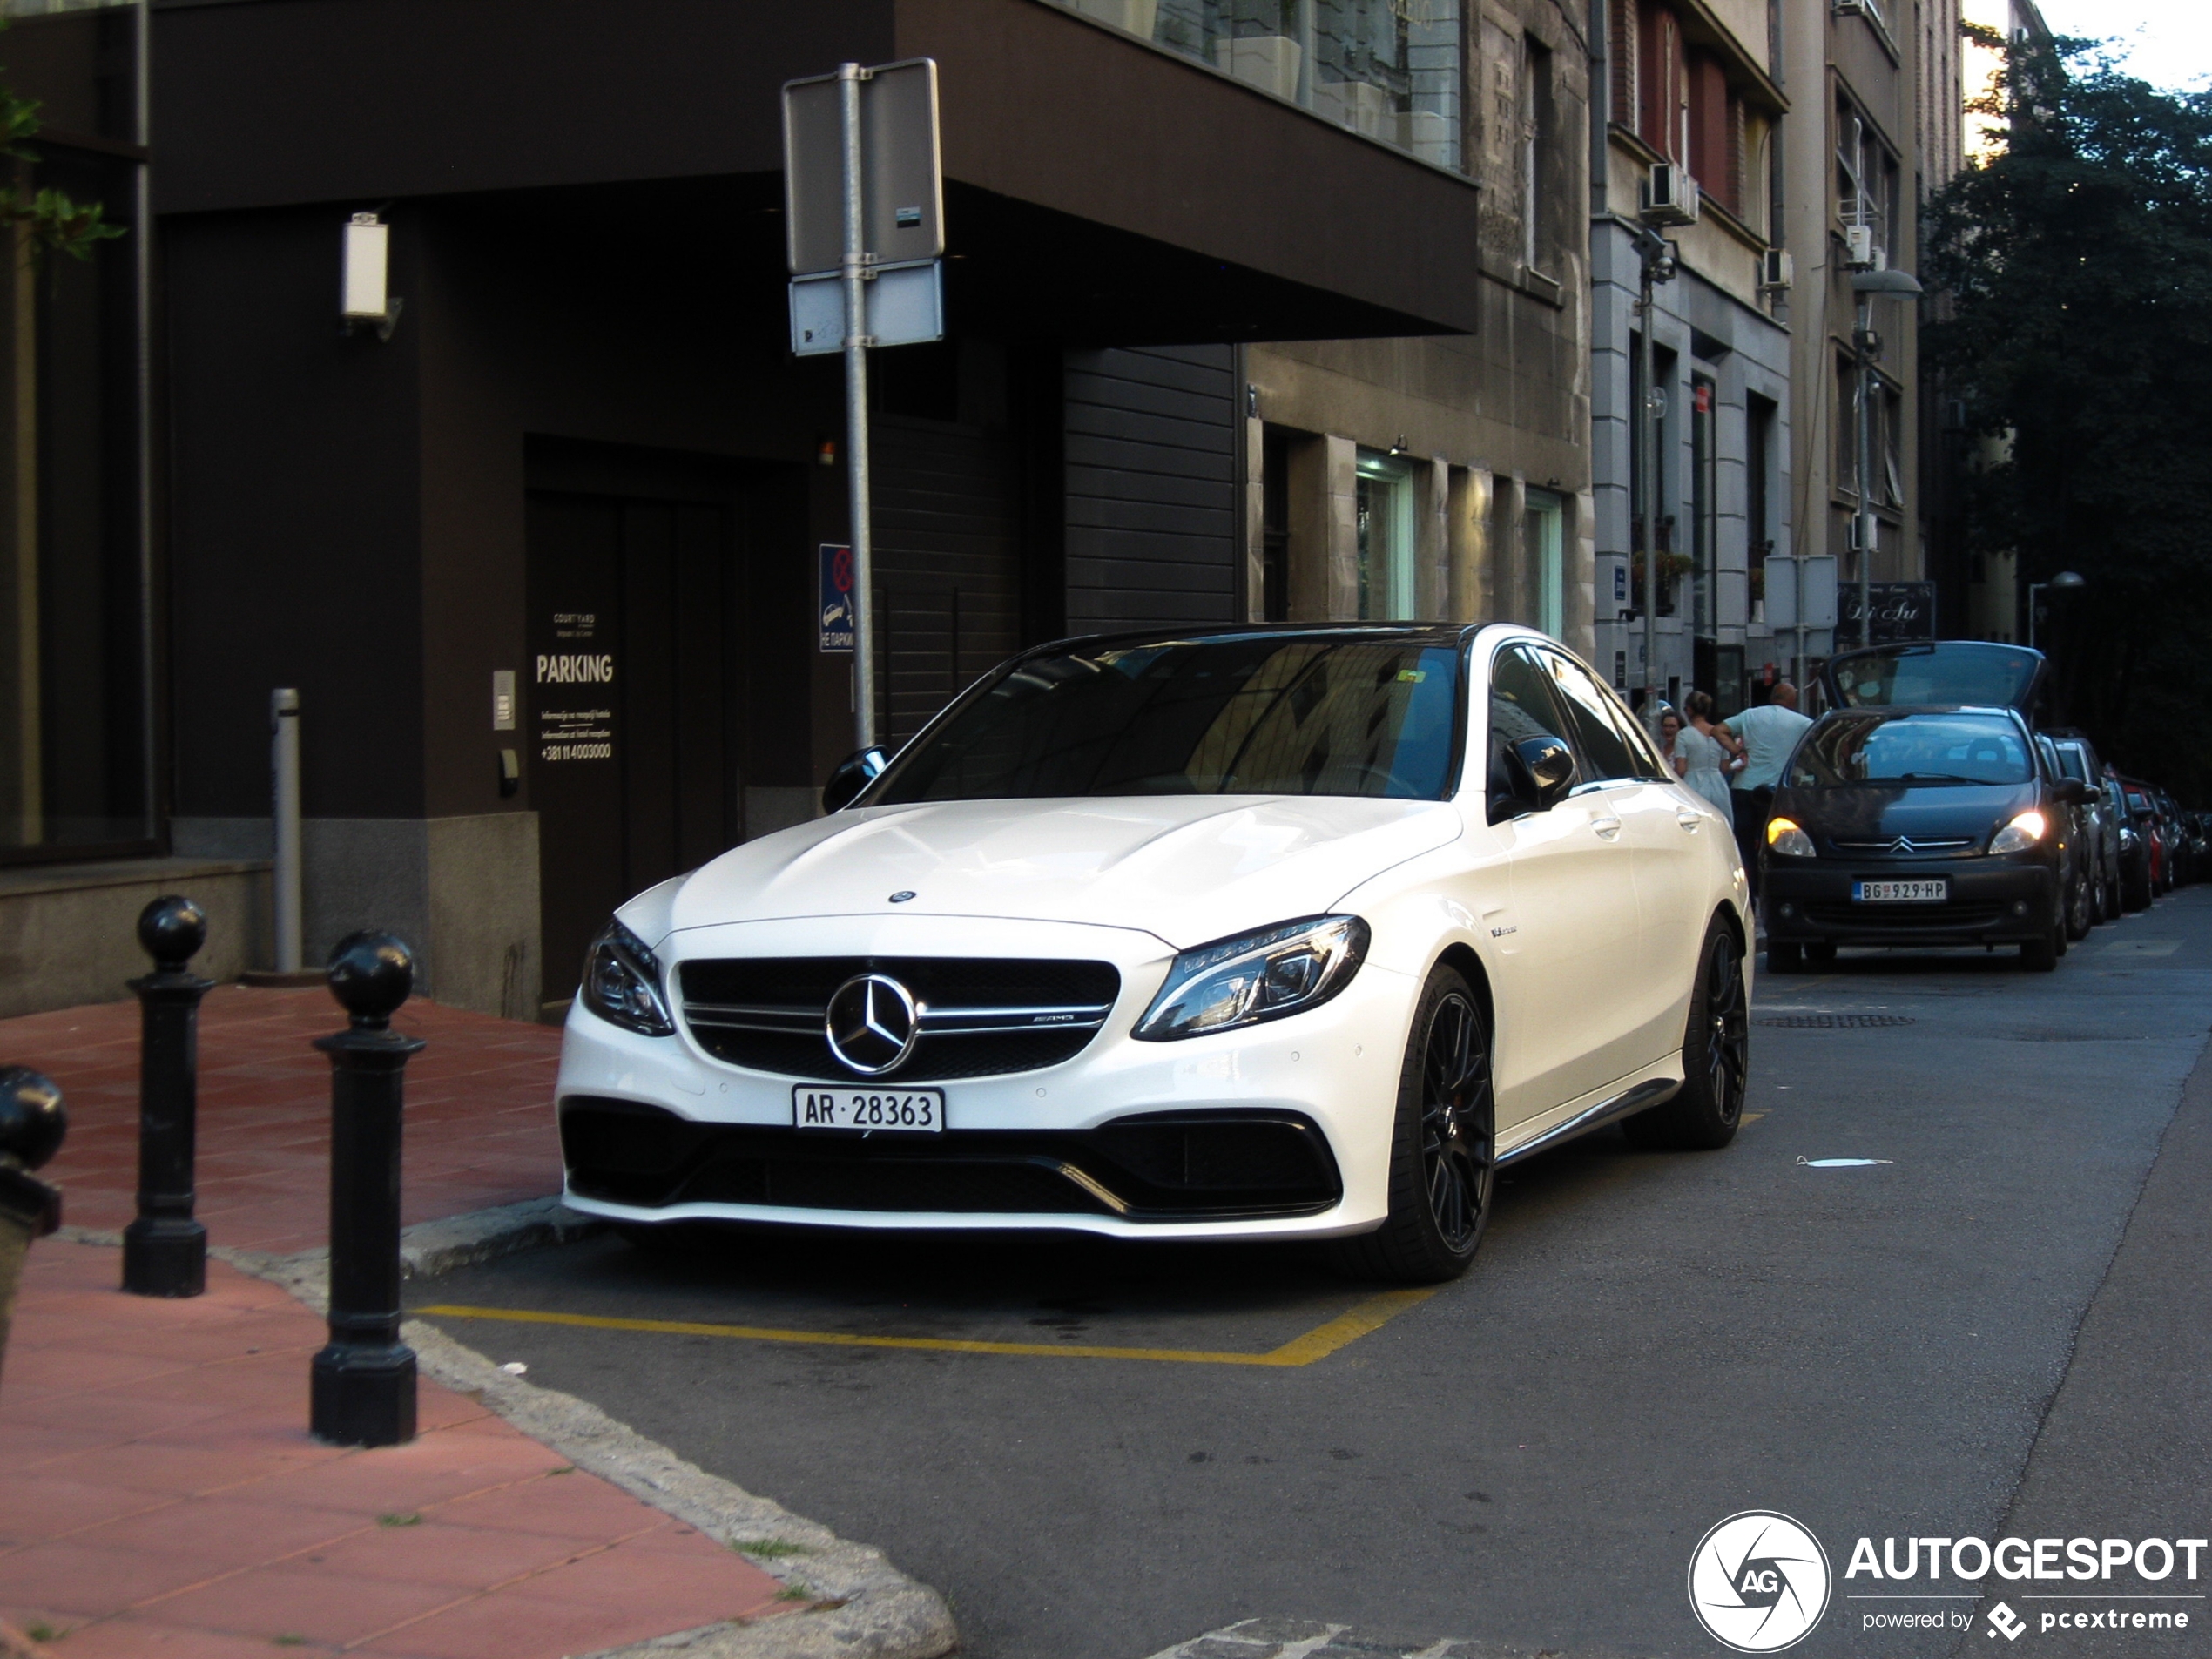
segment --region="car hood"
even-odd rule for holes
[[[2037,804],[2038,790],[2033,782],[2002,786],[1905,786],[1866,784],[1788,790],[1777,793],[1774,813],[1790,818],[1818,838],[1849,840],[1885,840],[1902,836],[1917,840],[1970,838],[1983,841],[1999,826]]]
[[[752,841],[625,906],[625,921],[651,942],[678,930],[741,921],[824,916],[935,914],[1051,921],[1144,929],[1179,949],[1285,919],[1325,911],[1351,889],[1392,866],[1448,844],[1463,832],[1459,811],[1447,803],[1339,798],[1184,797],[967,801],[852,809]]]

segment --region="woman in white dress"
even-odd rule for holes
[[[1714,705],[1710,694],[1694,690],[1683,701],[1689,718],[1674,744],[1673,763],[1688,787],[1710,802],[1724,818],[1732,821],[1732,805],[1727,775],[1733,756],[1729,745],[1714,729],[1711,719]]]

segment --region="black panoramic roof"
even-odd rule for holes
[[[1491,624],[1483,622],[1349,622],[1305,623],[1278,622],[1214,624],[1199,627],[1165,627],[1067,637],[1022,652],[1023,658],[1042,654],[1196,644],[1208,641],[1263,637],[1398,641],[1425,645],[1450,646],[1461,643]]]

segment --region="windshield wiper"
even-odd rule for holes
[[[1986,785],[1993,780],[1944,772],[1906,772],[1897,775],[1899,781]]]

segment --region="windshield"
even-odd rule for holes
[[[1827,786],[1878,782],[1915,785],[2004,785],[2028,782],[2033,775],[2027,745],[2017,727],[2000,716],[1951,713],[1882,714],[1871,712],[1831,715],[1808,733],[1794,757],[1791,781],[1795,787]]]
[[[1995,707],[2019,706],[2041,664],[2040,654],[2024,648],[1970,642],[1945,642],[1939,644],[1906,645],[1851,655],[1831,665],[1844,705],[1860,707],[1901,705],[1975,705]]]
[[[1163,642],[1026,658],[900,758],[868,798],[868,805],[961,799],[1177,794],[1281,794],[1440,799],[1453,783],[1461,668],[1460,650],[1405,640],[1299,633]]]

